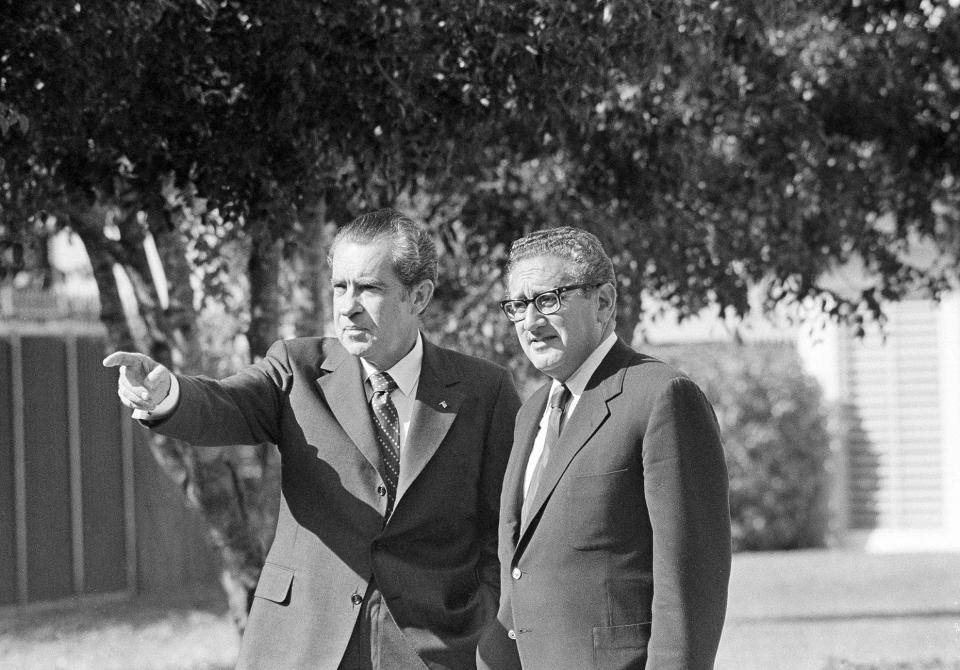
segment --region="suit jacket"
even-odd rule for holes
[[[478,652],[479,665],[495,669],[554,670],[570,668],[701,670],[713,665],[725,614],[731,550],[727,474],[718,427],[712,408],[698,387],[680,372],[618,341],[601,363],[565,424],[537,487],[530,516],[521,526],[522,484],[527,462],[548,395],[548,383],[523,404],[517,417],[514,449],[507,467],[501,501],[500,553],[502,590],[498,619],[485,633]]]
[[[479,631],[495,616],[499,581],[496,543],[499,496],[519,400],[509,374],[501,367],[424,342],[423,364],[410,428],[402,448],[397,500],[391,517],[385,524],[386,492],[379,470],[380,458],[363,385],[360,361],[331,338],[305,338],[275,342],[263,360],[224,380],[178,375],[182,397],[172,415],[152,428],[198,446],[275,442],[281,455],[282,497],[275,538],[260,576],[241,649],[238,668],[336,668],[351,636],[365,592],[372,577],[405,637],[429,668],[473,668]]]

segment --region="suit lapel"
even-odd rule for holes
[[[358,358],[350,355],[341,347],[337,347],[320,366],[329,373],[316,380],[333,414],[346,433],[369,462],[376,468],[380,469],[380,456],[369,412],[365,410],[367,403],[366,395],[364,391],[360,363]]]
[[[584,447],[610,413],[608,403],[622,392],[624,374],[624,361],[633,351],[618,340],[596,370],[570,417],[566,419],[559,439],[551,452],[550,460],[542,473],[530,511],[529,517],[521,528],[518,544],[527,534],[531,524],[553,491],[562,475],[578,452]]]
[[[523,484],[528,462],[546,404],[550,387],[549,382],[539,389],[532,395],[524,409],[517,416],[513,450],[511,454],[506,477],[503,484],[504,495],[502,501],[504,508],[502,517],[508,526],[509,535],[515,548],[519,535],[520,516],[523,500]]]
[[[463,391],[460,387],[461,377],[455,363],[446,361],[442,350],[424,339],[424,351],[417,395],[414,400],[410,427],[401,451],[400,470],[397,495],[397,501],[401,498],[435,453],[446,435],[455,419],[463,398]]]

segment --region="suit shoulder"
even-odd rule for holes
[[[454,366],[466,375],[482,375],[486,377],[498,378],[508,372],[507,368],[501,365],[485,359],[444,347],[437,346],[436,351],[445,364]]]
[[[274,358],[274,364],[295,374],[302,374],[312,377],[319,377],[328,361],[336,361],[347,355],[345,350],[336,338],[324,337],[298,337],[274,342],[267,354],[267,360]]]
[[[622,388],[642,406],[652,407],[659,406],[683,407],[685,412],[695,407],[710,408],[711,404],[703,389],[681,369],[649,355],[637,353],[625,367]]]
[[[326,351],[344,348],[336,337],[293,337],[285,340],[277,340],[285,345],[288,351]]]
[[[650,355],[638,352],[634,352],[625,366],[625,379],[627,383],[641,383],[648,387],[662,388],[669,385],[678,379],[692,381],[686,373],[680,369]]]
[[[319,355],[325,357],[333,353],[338,353],[343,347],[336,338],[326,337],[298,337],[284,340],[278,340],[271,348],[281,346],[285,349],[291,357],[299,358],[305,355],[315,356]]]

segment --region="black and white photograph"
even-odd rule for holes
[[[0,0],[0,669],[24,670],[960,670],[960,0],[349,0]]]

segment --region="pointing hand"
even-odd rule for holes
[[[103,360],[103,365],[107,367],[120,366],[118,385],[118,395],[123,404],[135,410],[152,411],[169,393],[171,386],[171,372],[164,366],[143,354],[121,351],[112,353]]]

